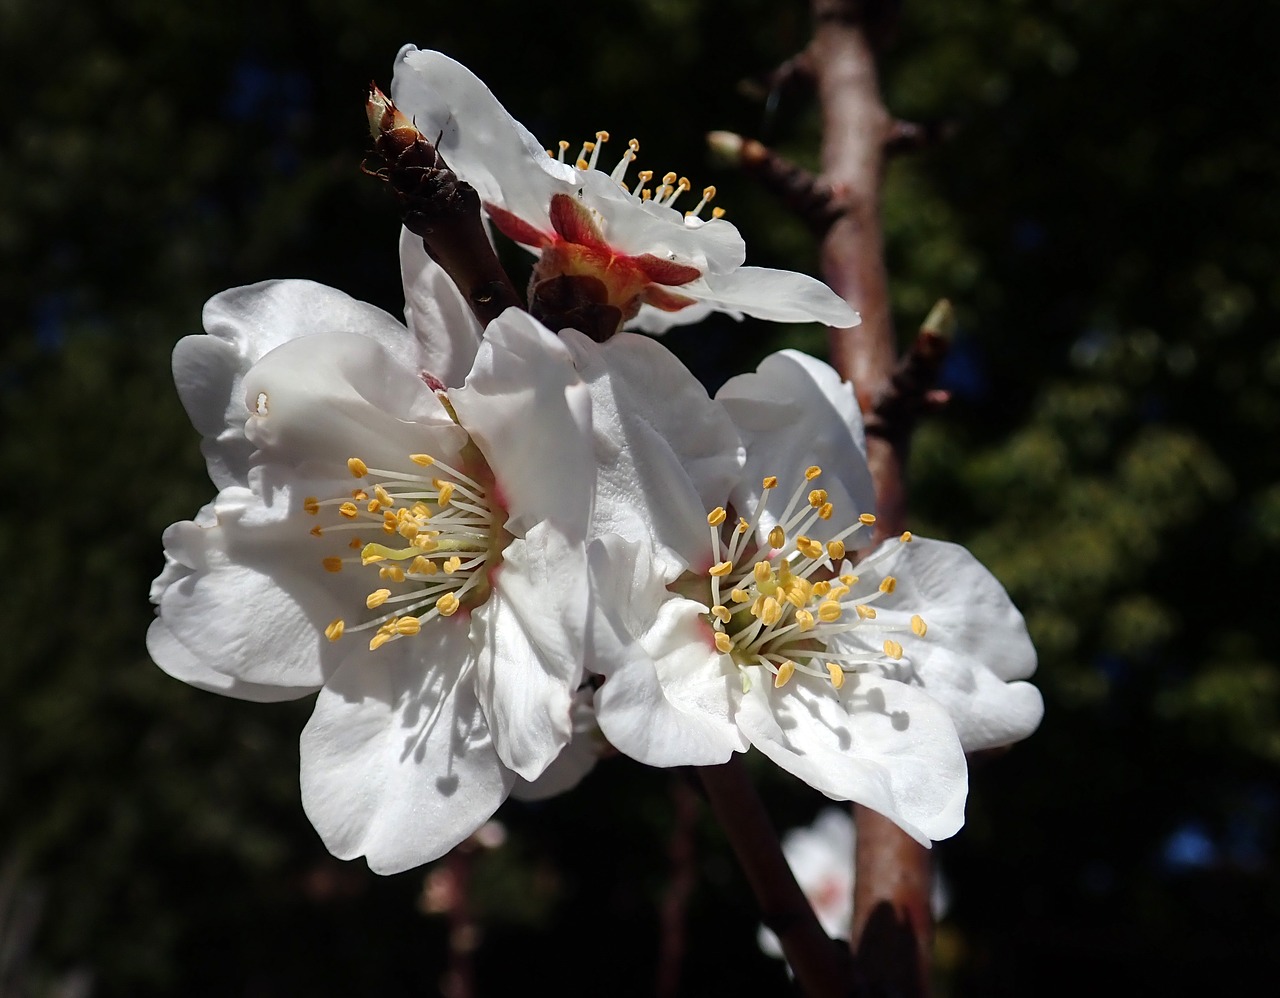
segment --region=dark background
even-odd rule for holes
[[[368,146],[362,102],[369,79],[386,83],[402,42],[443,49],[471,66],[547,145],[603,129],[642,141],[642,164],[715,184],[755,263],[814,271],[816,250],[807,232],[751,183],[709,166],[701,136],[712,127],[741,130],[814,162],[817,116],[803,97],[767,107],[737,89],[805,44],[809,14],[801,1],[640,0],[552,8],[530,3],[227,2],[217,5],[125,0],[97,5],[9,0],[0,4],[0,390],[3,396],[0,651],[0,995],[433,995],[444,969],[446,922],[422,911],[423,870],[383,879],[327,856],[298,806],[297,740],[310,703],[264,706],[216,698],[166,678],[143,648],[164,525],[191,516],[212,493],[168,372],[168,355],[213,292],[270,277],[312,277],[399,313],[397,222],[387,193],[358,169]],[[955,301],[962,325],[943,379],[956,402],[919,432],[911,466],[916,532],[963,541],[1005,581],[1039,645],[1047,719],[1033,739],[975,769],[966,829],[936,849],[953,898],[937,939],[940,994],[1062,994],[1101,989],[1188,995],[1279,972],[1280,661],[1274,564],[1280,541],[1280,247],[1278,6],[1264,3],[908,0],[884,67],[887,104],[903,117],[959,124],[949,144],[890,166],[885,209],[896,321],[909,332],[939,296]],[[678,775],[609,760],[574,793],[540,806],[505,805],[506,846],[476,857],[473,899],[484,930],[476,958],[481,994],[506,994],[541,979],[565,994],[652,994]],[[717,828],[700,820],[682,980],[686,994],[781,992],[787,975],[755,948],[755,909]],[[711,387],[784,343],[824,351],[820,330],[724,321],[666,337]],[[823,800],[761,765],[761,786],[781,828],[809,821]]]

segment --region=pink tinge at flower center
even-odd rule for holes
[[[372,469],[360,457],[350,457],[346,467],[361,484],[346,496],[323,499],[309,496],[304,502],[304,511],[320,520],[309,533],[321,541],[342,543],[319,561],[326,572],[365,571],[378,582],[350,617],[336,618],[324,630],[330,642],[358,632],[372,631],[369,647],[373,651],[389,642],[418,634],[429,621],[481,605],[490,593],[492,575],[510,538],[503,528],[507,515],[497,502],[493,486],[444,463],[428,454],[409,454],[403,468]]]
[[[811,465],[768,535],[768,549],[752,542],[760,518],[779,483],[775,476],[764,478],[762,497],[752,520],[742,518],[730,529],[727,511],[719,506],[708,515],[714,564],[708,571],[711,609],[708,618],[715,648],[740,669],[744,691],[751,685],[747,667],[762,666],[772,675],[775,688],[784,687],[797,672],[824,679],[839,691],[847,675],[903,658],[904,648],[894,637],[884,637],[881,655],[832,646],[832,639],[856,628],[889,632],[906,630],[878,622],[875,603],[896,590],[897,579],[887,575],[869,591],[859,592],[860,575],[844,570],[847,540],[876,521],[873,514],[861,513],[851,525],[822,542],[812,536],[835,512],[826,490],[810,487],[822,469]],[[926,637],[926,622],[917,614],[910,617],[910,631],[918,638]],[[884,556],[882,552],[858,564],[863,572]],[[901,543],[911,542],[911,533],[903,533]]]
[[[544,229],[493,203],[485,206],[496,227],[514,241],[541,251],[534,273],[534,283],[562,276],[588,276],[600,280],[606,288],[608,304],[619,308],[625,321],[635,316],[643,303],[673,313],[695,303],[695,299],[673,290],[702,277],[700,269],[650,254],[630,255],[609,244],[602,217],[568,193],[553,194],[548,210],[550,229]],[[691,185],[687,179],[668,172],[652,189],[647,186],[654,177],[653,171],[640,171],[633,197],[670,207]],[[597,132],[597,141],[585,143],[575,165],[578,170],[594,169],[608,132]],[[626,190],[624,178],[628,165],[635,160],[639,142],[632,138],[625,154],[609,176]],[[701,202],[685,216],[697,217],[716,193],[714,186],[705,188]],[[563,162],[568,142],[560,142],[558,160]],[[711,211],[714,218],[723,216],[722,208]]]

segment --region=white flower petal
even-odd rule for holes
[[[469,836],[487,820],[507,796],[513,777],[497,759],[467,668],[470,647],[465,620],[439,621],[412,639],[392,642],[373,654],[358,655],[342,666],[322,691],[301,739],[301,786],[304,809],[329,850],[341,859],[363,856],[376,873],[396,873],[435,859]]]
[[[1043,699],[1031,683],[1014,681],[1031,676],[1036,666],[1036,654],[1022,617],[999,582],[973,555],[959,545],[918,538],[907,544],[890,539],[876,551],[890,556],[873,562],[875,575],[893,574],[897,583],[893,593],[877,603],[877,625],[899,628],[908,635],[901,640],[907,655],[888,669],[887,676],[917,685],[948,709],[967,752],[1013,743],[1033,733],[1043,717]],[[878,637],[862,636],[859,629],[848,633],[845,642],[878,651]],[[918,613],[928,626],[925,638],[910,636],[910,618]]]
[[[343,467],[349,457],[360,457],[371,467],[402,468],[409,453],[435,453],[454,459],[467,438],[420,376],[374,340],[353,334],[322,333],[294,340],[270,352],[245,376],[246,403],[256,410],[246,426],[246,436],[263,451],[262,460],[283,460],[296,467],[315,461],[330,467]]]
[[[484,454],[495,475],[502,502],[510,514],[506,529],[521,537],[541,520],[552,520],[568,537],[583,540],[590,519],[595,470],[591,460],[591,399],[564,344],[528,314],[512,307],[489,325],[471,374],[463,387],[448,393],[459,419]]]
[[[826,284],[807,275],[789,271],[744,266],[730,272],[709,272],[700,279],[680,287],[679,292],[713,304],[718,310],[737,311],[765,320],[780,322],[818,322],[837,328],[856,326],[860,320],[857,313]]]
[[[316,691],[318,687],[314,685],[295,687],[252,684],[242,681],[215,670],[179,641],[163,619],[157,618],[151,623],[146,636],[146,645],[151,658],[168,675],[201,690],[248,701],[263,702],[281,702],[300,698]]]
[[[572,731],[571,740],[542,774],[531,782],[518,777],[511,791],[511,796],[522,801],[535,801],[547,799],[573,789],[594,767],[604,746],[596,721],[591,687],[584,687],[575,692],[570,712]]]
[[[599,536],[614,532],[633,540],[642,540],[635,528],[644,527],[660,546],[661,571],[669,580],[694,563],[701,571],[710,567],[710,536],[705,517],[711,509],[725,502],[738,476],[744,455],[737,434],[723,408],[708,398],[705,389],[669,351],[645,337],[622,333],[600,346],[573,330],[561,334],[592,394],[597,482],[592,533]]]
[[[733,377],[717,392],[716,399],[724,405],[746,445],[746,464],[733,500],[740,509],[756,509],[764,476],[778,476],[780,492],[787,494],[799,484],[808,465],[819,465],[824,474],[812,484],[827,490],[835,510],[832,533],[838,524],[848,524],[860,513],[874,511],[874,489],[866,461],[863,422],[851,387],[829,366],[800,352],[787,350],[766,357],[755,373]],[[771,507],[761,522],[767,530],[782,507]]]
[[[510,115],[486,86],[465,67],[439,52],[422,50],[407,44],[396,57],[391,96],[400,109],[437,148],[457,175],[475,188],[483,201],[498,204],[540,228],[549,228],[548,209],[553,191],[571,192],[574,179],[573,169],[550,158],[534,136]]]
[[[726,668],[713,643],[700,605],[668,594],[649,566],[647,548],[610,535],[596,540],[588,548],[597,603],[592,614],[592,641],[587,654],[588,667],[606,677],[594,700],[598,723],[607,740],[625,754],[651,766],[712,765],[726,762],[735,751],[745,751],[746,743],[734,722],[740,687],[736,669]]]
[[[738,723],[753,745],[781,767],[834,799],[855,801],[887,816],[923,845],[953,835],[962,825],[967,787],[967,768],[961,745],[945,709],[919,690],[869,674],[849,674],[840,692],[821,681],[797,674],[783,689],[774,689],[768,673],[756,668],[751,688],[742,699]]]
[[[405,323],[418,342],[421,368],[448,388],[461,386],[470,370],[481,340],[483,329],[453,282],[439,265],[426,254],[422,238],[402,227],[400,245],[400,256],[405,298]]]
[[[477,665],[477,688],[501,761],[525,780],[534,780],[548,767],[570,739],[572,694],[581,683],[585,622],[588,599],[587,565],[584,545],[567,541],[550,523],[540,523],[505,549],[490,598],[473,613],[472,641]]]

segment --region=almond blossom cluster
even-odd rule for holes
[[[879,810],[924,844],[954,834],[963,822],[968,753],[1030,735],[1043,709],[1030,677],[1036,658],[1020,615],[996,580],[962,547],[903,535],[869,550],[875,511],[860,414],[851,389],[828,365],[788,350],[710,395],[660,343],[628,331],[597,340],[512,307],[483,328],[419,238],[405,230],[400,243],[406,321],[309,281],[274,281],[224,292],[205,305],[204,332],[178,342],[173,373],[219,494],[192,519],[168,528],[147,647],[162,670],[203,690],[268,702],[318,695],[301,740],[302,804],[330,851],[389,874],[439,857],[484,824],[508,795],[536,797],[571,789],[606,744],[651,766],[715,765],[752,748],[826,795]],[[408,48],[397,59],[393,99],[479,195],[494,226],[538,255],[530,291],[566,275],[586,279],[619,324],[655,331],[717,310],[767,319],[853,325],[856,314],[824,285],[803,275],[748,267],[738,230],[700,202],[683,214],[674,207],[689,182],[638,170],[628,189],[637,142],[605,173],[602,133],[573,160],[540,145],[469,71],[441,54]]]

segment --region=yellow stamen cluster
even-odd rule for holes
[[[380,584],[365,597],[365,610],[380,612],[354,625],[340,617],[323,630],[327,640],[335,641],[352,632],[373,630],[369,645],[372,651],[394,640],[415,635],[435,616],[451,616],[465,605],[474,606],[487,597],[490,574],[500,556],[505,516],[477,480],[427,454],[410,454],[404,469],[372,469],[359,456],[347,460],[347,470],[363,483],[347,496],[325,499],[306,497],[302,510],[323,521],[336,513],[335,522],[322,522],[310,528],[310,535],[324,540],[341,531],[355,531],[378,538],[370,542],[357,535],[342,544],[350,553],[322,557],[321,565],[328,572],[341,572],[348,564],[375,570]],[[432,478],[418,472],[429,466],[438,474]]]
[[[834,508],[827,490],[809,487],[823,472],[817,465],[806,468],[802,481],[759,545],[755,539],[756,529],[779,482],[775,475],[763,479],[761,499],[753,519],[739,518],[730,531],[728,512],[719,506],[707,516],[715,562],[707,572],[712,597],[709,618],[717,651],[731,657],[741,670],[744,689],[749,686],[747,667],[762,666],[772,674],[775,688],[783,688],[797,672],[827,680],[837,691],[843,687],[847,674],[887,660],[899,661],[906,652],[899,641],[886,637],[881,645],[882,655],[834,646],[831,639],[859,627],[902,632],[908,628],[867,623],[878,618],[874,603],[896,590],[896,578],[886,574],[870,592],[854,593],[860,577],[844,570],[846,539],[875,523],[874,514],[861,513],[846,527],[824,542],[810,533],[833,516]],[[924,638],[928,627],[918,613],[911,617],[910,629],[916,638]],[[861,563],[871,568],[882,554]]]
[[[639,171],[635,189],[629,188],[624,179],[630,164],[636,160],[639,149],[639,140],[632,138],[622,156],[610,173],[611,179],[639,200],[650,201],[670,207],[683,194],[691,190],[693,185],[688,179],[673,172],[665,173],[652,188],[648,186],[656,174],[651,170]],[[578,170],[596,169],[603,145],[611,138],[606,130],[596,132],[594,141],[585,141],[572,164]],[[703,188],[701,199],[694,208],[685,212],[685,218],[700,218],[702,212],[718,193],[713,185]],[[556,149],[546,149],[547,155],[562,163],[566,162],[566,154],[572,146],[567,140],[559,140]],[[711,210],[711,218],[718,219],[724,216],[724,209],[716,207]]]

